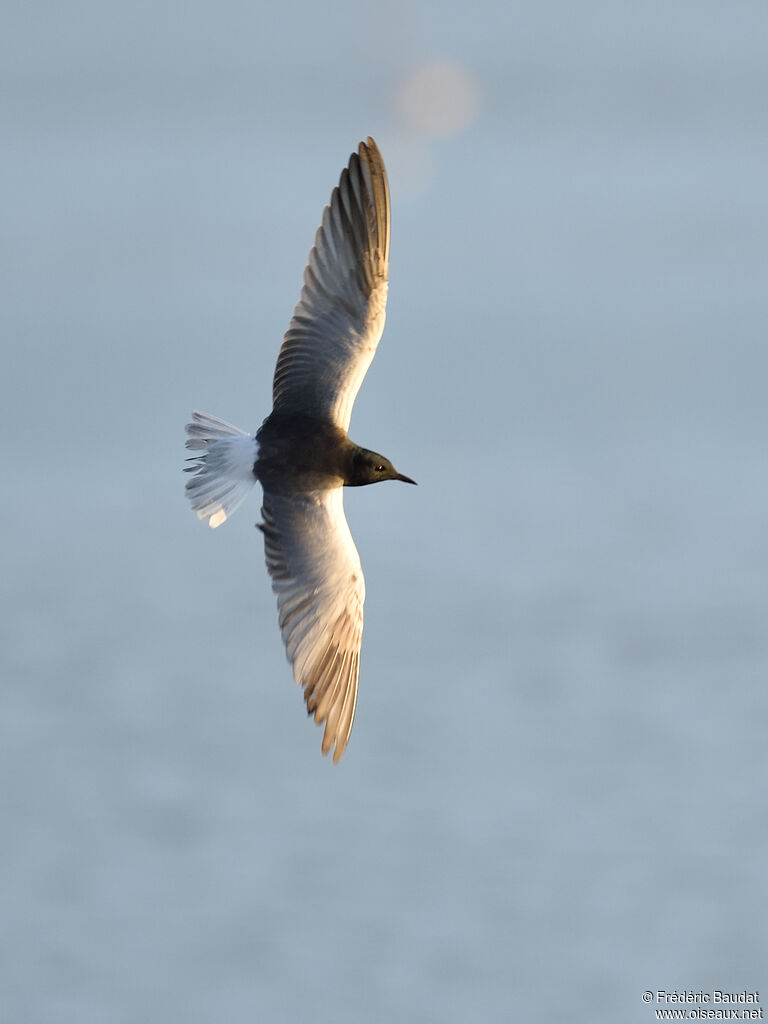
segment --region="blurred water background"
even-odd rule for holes
[[[768,981],[766,756],[768,637],[767,254],[768,222],[768,8],[761,2],[363,2],[4,3],[0,36],[2,421],[0,983],[3,1022],[128,1022],[479,1020],[651,1021],[643,989],[761,989]],[[321,209],[353,147],[372,133],[386,157],[394,204],[388,328],[353,415],[352,438],[385,453],[421,487],[384,486],[346,493],[347,512],[366,572],[368,594],[358,717],[347,754],[336,769],[324,759],[283,655],[256,522],[258,496],[223,529],[208,531],[189,513],[182,490],[183,425],[194,406],[253,430],[269,410],[273,367]]]

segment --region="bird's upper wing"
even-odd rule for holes
[[[325,209],[305,271],[302,291],[279,353],[273,384],[274,411],[304,414],[331,421],[347,431],[353,404],[383,332],[387,292],[390,227],[389,191],[384,163],[375,142],[369,137],[351,157]]]
[[[281,632],[296,681],[303,687],[307,708],[318,724],[326,723],[321,749],[325,755],[335,744],[333,759],[336,763],[344,752],[352,727],[356,704],[365,589],[361,564],[344,515],[342,487],[287,496],[265,491],[262,512],[267,566],[277,598]]]

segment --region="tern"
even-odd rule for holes
[[[195,412],[186,428],[186,447],[199,453],[188,459],[186,493],[197,516],[215,529],[229,518],[258,480],[263,489],[262,522],[267,567],[276,596],[281,634],[296,682],[303,688],[307,711],[323,729],[322,753],[333,751],[333,763],[338,762],[346,748],[355,716],[359,673],[365,586],[361,564],[343,509],[343,486],[362,486],[386,480],[415,481],[397,471],[386,457],[353,443],[347,435],[353,404],[383,333],[387,298],[390,237],[390,196],[384,163],[375,141],[369,137],[351,156],[325,209],[305,269],[300,297],[279,351],[273,383],[273,410],[254,436],[210,414]]]

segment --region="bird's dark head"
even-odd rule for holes
[[[416,485],[415,481],[397,472],[391,462],[383,456],[375,452],[361,448],[357,448],[353,456],[350,476],[344,482],[349,486],[360,486],[391,479]]]

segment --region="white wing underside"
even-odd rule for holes
[[[376,145],[370,137],[351,157],[325,209],[306,268],[301,295],[279,353],[273,385],[274,413],[295,413],[329,420],[347,431],[355,398],[372,360],[384,328],[387,293],[390,227],[389,192],[384,164]]]
[[[281,632],[296,682],[303,687],[306,706],[318,724],[326,723],[321,750],[326,753],[334,746],[334,763],[343,755],[352,728],[357,695],[365,587],[361,564],[344,515],[342,487],[290,496],[265,492],[262,512],[267,566],[277,598]]]

